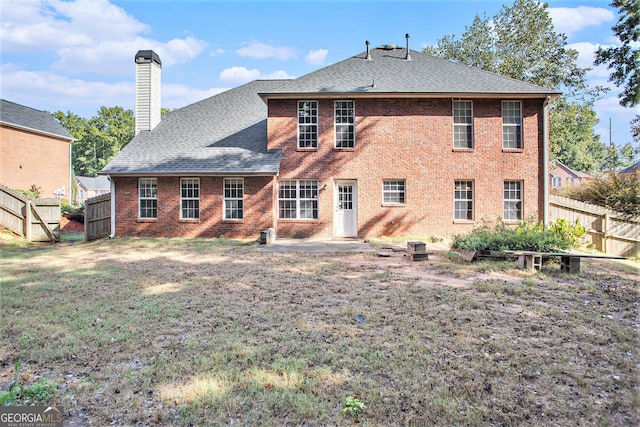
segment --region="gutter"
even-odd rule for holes
[[[111,233],[109,236],[110,240],[114,238],[116,234],[116,205],[115,201],[116,195],[116,189],[115,182],[112,180],[110,175],[106,176],[110,182],[110,189],[111,193],[110,204],[111,202],[110,211],[111,209],[110,216],[110,221]]]
[[[543,181],[543,223],[546,230],[549,225],[549,151],[549,102],[551,97],[548,95],[543,104],[543,174],[544,172]]]

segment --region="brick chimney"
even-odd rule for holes
[[[153,50],[139,50],[135,56],[136,68],[136,103],[135,132],[136,136],[140,131],[149,131],[154,129],[161,119],[161,71],[162,65],[159,57]]]

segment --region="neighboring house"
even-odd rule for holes
[[[149,120],[152,102],[137,102],[137,117],[148,123],[102,172],[114,182],[112,233],[125,236],[258,237],[261,231],[272,226],[279,237],[369,237],[389,235],[443,235],[470,231],[483,218],[513,221],[533,216],[544,221],[548,171],[546,148],[548,144],[547,102],[560,93],[392,45],[388,45],[362,53],[296,79],[252,82],[172,112],[157,121]],[[138,93],[152,94],[160,88],[144,86],[159,79],[161,61],[153,51],[140,51],[136,56]]]
[[[90,177],[78,176],[76,178],[78,187],[77,200],[78,204],[84,204],[86,200],[110,192],[110,183],[107,176]]]
[[[1,99],[0,104],[0,183],[12,189],[28,190],[33,186],[39,187],[41,197],[54,197],[70,199],[71,177],[71,145],[73,138],[67,131],[51,114]]]
[[[560,188],[567,185],[579,184],[581,181],[591,178],[589,174],[572,169],[557,160],[551,162],[549,173],[549,179],[551,188]]]
[[[623,173],[630,173],[628,174],[634,173],[640,175],[640,161],[626,168],[621,171]]]

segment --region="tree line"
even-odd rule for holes
[[[623,146],[604,144],[594,130],[598,122],[593,104],[607,91],[601,87],[590,87],[585,79],[589,69],[577,66],[578,51],[568,48],[566,35],[556,32],[548,12],[548,5],[534,0],[516,0],[512,6],[505,6],[493,17],[476,17],[461,36],[446,35],[433,46],[423,49],[426,53],[561,92],[562,96],[550,104],[550,157],[576,170],[587,172],[610,170],[634,164],[640,151],[627,140]],[[102,106],[94,117],[87,119],[70,112],[59,112],[52,113],[74,137],[73,148],[73,170],[76,176],[94,176],[125,147],[134,135],[135,124],[133,110]],[[621,46],[597,50],[594,59],[594,65],[607,64],[612,71],[611,80],[623,91],[620,95],[622,105],[628,107],[640,106],[640,50],[634,47],[640,38],[640,1],[616,0],[611,3],[619,12],[618,24],[611,29],[621,42]],[[636,116],[631,124],[633,139],[640,144],[640,116]]]

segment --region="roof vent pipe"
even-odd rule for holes
[[[410,61],[411,61],[411,58],[409,48],[409,40],[410,36],[409,33],[406,33],[405,38],[406,36],[406,51],[407,49],[405,60]]]
[[[370,55],[369,48],[370,43],[367,39],[365,42],[366,46],[366,60],[372,60],[371,53]]]

